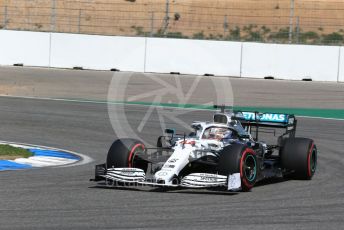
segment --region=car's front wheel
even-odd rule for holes
[[[147,166],[147,162],[139,158],[139,154],[143,153],[145,149],[145,145],[141,142],[137,140],[133,139],[125,138],[127,139],[119,139],[113,142],[108,152],[106,164],[107,168],[116,168],[129,167],[129,168],[133,167],[142,169],[146,172]]]
[[[224,147],[221,151],[219,158],[219,163],[218,170],[219,174],[224,175],[228,175],[236,173],[240,173],[242,191],[250,191],[256,182],[257,178],[258,170],[258,166],[256,154],[254,150],[245,145],[239,144],[235,144]]]

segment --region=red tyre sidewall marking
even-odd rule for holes
[[[310,150],[307,157],[307,166],[308,176],[311,177],[312,175],[311,162],[311,158],[313,151],[314,147],[314,143],[312,143]]]
[[[253,185],[248,182],[244,176],[243,166],[245,158],[246,158],[247,153],[252,153],[250,154],[255,155],[255,153],[252,149],[246,148],[242,155],[240,162],[240,175],[243,182],[248,189],[249,187],[249,189],[253,187]]]
[[[145,149],[145,146],[144,145],[139,143],[139,144],[134,145],[134,146],[131,150],[128,158],[129,166],[127,166],[131,168],[132,166],[132,162],[131,162],[133,155],[135,151],[138,147],[142,147],[142,149]]]

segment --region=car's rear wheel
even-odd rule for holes
[[[292,172],[288,175],[292,177],[292,178],[310,180],[315,173],[317,165],[317,149],[315,144],[313,140],[306,138],[289,138],[284,140],[280,150],[280,155],[282,166],[287,172]]]
[[[254,150],[245,145],[239,144],[234,144],[225,147],[220,153],[219,160],[219,165],[218,170],[219,174],[224,175],[228,175],[236,173],[240,173],[241,182],[241,186],[243,191],[247,191],[251,190],[255,183],[256,183],[258,171],[258,166],[256,154]]]
[[[145,149],[145,145],[141,142],[137,140],[128,138],[126,139],[119,139],[113,142],[108,152],[106,164],[107,168],[116,168],[129,167],[129,168],[133,167],[142,169],[146,172],[147,166],[147,162],[138,157],[138,155],[143,153]]]

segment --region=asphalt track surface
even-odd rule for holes
[[[93,165],[104,162],[108,148],[116,137],[111,125],[106,104],[4,97],[0,97],[0,140],[29,143],[66,149],[85,154],[95,159],[92,163],[73,167],[55,168],[48,168],[20,171],[0,172],[0,229],[79,229],[150,228],[218,229],[341,229],[344,223],[344,181],[343,177],[344,159],[344,121],[303,118],[299,118],[297,136],[304,136],[314,139],[319,150],[318,169],[312,181],[269,181],[253,188],[252,192],[232,194],[202,190],[178,190],[166,192],[148,188],[130,189],[110,189],[98,188],[89,179],[93,177]],[[140,122],[139,116],[148,109],[142,106],[126,106],[126,118],[135,126]],[[206,111],[198,111],[181,115],[185,121],[208,119],[211,113]],[[148,122],[144,130],[151,141],[161,133],[154,122]],[[334,107],[341,106],[340,98]],[[252,82],[247,80],[245,87]],[[286,84],[282,81],[275,84]],[[328,100],[326,107],[332,101]],[[1,79],[7,78],[2,74]]]

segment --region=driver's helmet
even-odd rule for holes
[[[202,139],[214,139],[221,140],[225,138],[230,138],[232,131],[230,129],[223,127],[208,127],[204,132],[202,136]]]

